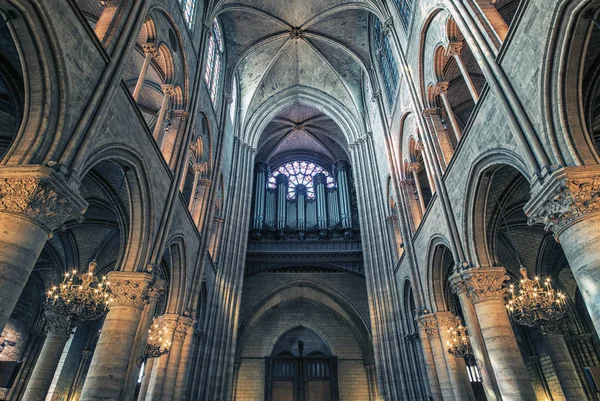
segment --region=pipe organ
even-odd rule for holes
[[[307,231],[343,229],[352,229],[352,210],[349,183],[349,164],[344,161],[339,161],[334,164],[333,174],[334,180],[331,180],[331,175],[323,169],[310,177],[304,177],[303,183],[291,183],[289,177],[284,173],[277,174],[274,178],[269,176],[269,166],[265,163],[257,163],[255,167],[255,182],[254,205],[252,218],[253,222],[252,226],[254,230]]]

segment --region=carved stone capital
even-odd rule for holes
[[[187,111],[183,110],[174,110],[172,114],[173,118],[178,118],[182,120],[183,121],[187,120],[189,118],[189,114]]]
[[[212,180],[208,179],[200,179],[198,183],[199,186],[208,187],[210,187],[212,184]]]
[[[174,93],[174,86],[170,84],[162,84],[161,87],[161,89],[164,95],[169,97],[173,95]]]
[[[157,293],[161,290],[154,286],[155,282],[153,282],[151,274],[147,273],[117,272],[110,272],[108,278],[110,283],[111,299],[110,307],[120,306],[124,306],[142,309],[148,304],[153,296],[161,296]]]
[[[503,267],[488,267],[484,268],[473,268],[465,270],[459,273],[473,302],[476,303],[491,299],[502,299],[506,291],[504,283],[510,279]]]
[[[71,319],[67,316],[62,316],[54,313],[54,312],[47,310],[45,313],[46,324],[45,327],[45,331],[49,334],[55,335],[67,338],[71,335],[72,331]]]
[[[175,326],[173,336],[174,341],[179,341],[183,342],[189,330],[193,325],[194,321],[192,318],[181,316],[178,320]]]
[[[423,110],[422,114],[425,118],[429,118],[432,116],[436,115],[440,115],[440,109],[438,108],[428,108],[424,110]]]
[[[461,323],[459,318],[455,315],[450,312],[437,312],[435,314],[438,321],[438,326],[445,330],[450,327],[455,327],[459,324]]]
[[[158,49],[155,43],[143,43],[142,46],[144,53],[153,57],[157,57],[158,55]]]
[[[416,162],[411,162],[413,163],[410,163],[408,167],[409,167],[409,171],[414,172],[418,172],[420,169],[420,163]]]
[[[450,42],[447,47],[446,50],[446,56],[456,56],[456,55],[460,56],[462,48],[463,48],[463,43],[461,42]]]
[[[439,336],[438,322],[434,314],[425,314],[417,318],[418,322],[422,325],[427,336],[430,339],[434,338]]]
[[[447,82],[437,82],[434,89],[434,95],[438,96],[436,95],[444,94],[447,92],[449,85],[449,83]]]
[[[467,285],[460,273],[457,273],[449,277],[449,281],[451,286],[451,289],[453,293],[459,296],[462,294],[466,293],[468,290]]]
[[[543,224],[548,231],[553,231],[557,240],[563,230],[575,223],[589,216],[594,215],[600,212],[600,167],[569,167],[558,170],[549,176],[541,183],[537,183],[532,186],[532,195],[531,199],[524,208],[526,214],[529,218],[528,225]]]
[[[204,163],[194,163],[192,166],[193,171],[197,173],[203,173],[204,171]]]
[[[32,167],[9,167],[0,169],[0,213],[8,213],[18,215],[34,221],[48,231],[49,235],[70,220],[82,221],[84,212],[87,208],[87,202],[54,171],[50,168],[42,166],[34,166]]]

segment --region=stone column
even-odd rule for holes
[[[158,320],[160,323],[165,325],[167,336],[171,342],[171,346],[168,353],[155,359],[152,370],[146,400],[151,401],[157,401],[161,400],[164,385],[170,357],[173,350],[173,339],[179,315],[175,314],[166,314],[159,317]]]
[[[174,89],[173,85],[167,84],[162,84],[161,88],[163,92],[163,98],[159,112],[153,136],[157,143],[160,149],[162,148],[162,144],[164,133],[164,120],[169,104],[171,97],[174,93]]]
[[[479,95],[475,87],[471,77],[460,55],[463,46],[463,42],[450,42],[446,51],[446,55],[449,57],[453,57],[464,79],[470,93],[475,103],[477,103],[479,99]]]
[[[143,375],[137,400],[140,401],[145,401],[149,386],[151,375],[153,368],[155,359],[151,358],[153,359],[148,359],[145,363]]]
[[[197,185],[197,189],[194,195],[194,206],[192,210],[192,215],[195,222],[201,233],[203,231],[203,227],[204,215],[206,214],[207,204],[207,197],[209,189],[212,184],[212,180],[208,179],[199,179]]]
[[[549,356],[551,360],[557,377],[563,392],[566,401],[575,401],[588,400],[584,391],[575,366],[572,359],[568,348],[563,336],[558,327],[552,326],[550,327],[544,326],[543,335],[543,345],[546,352]]]
[[[448,82],[437,82],[435,89],[435,94],[440,96],[446,112],[457,140],[460,140],[462,133],[447,96]]]
[[[452,275],[449,279],[453,293],[458,296],[468,332],[475,359],[481,372],[483,389],[486,395],[487,401],[494,401],[499,400],[497,393],[497,387],[495,377],[493,377],[488,354],[485,346],[476,312],[473,304],[468,294],[467,288],[460,274],[460,273]]]
[[[210,250],[210,254],[212,257],[215,264],[217,261],[216,259],[219,248],[221,235],[223,227],[224,219],[220,217],[215,217],[213,223],[214,226],[212,232],[211,237]]]
[[[54,314],[48,310],[45,314],[47,336],[33,371],[22,399],[24,401],[44,401],[48,392],[66,344],[72,332],[70,318]]]
[[[156,44],[152,43],[146,43],[142,45],[145,56],[143,64],[132,96],[136,102],[138,101],[140,92],[143,86],[147,72],[149,66],[153,58],[158,55]]]
[[[436,137],[439,148],[441,153],[438,157],[443,164],[443,166],[447,166],[450,162],[452,158],[454,150],[447,131],[442,123],[441,116],[442,110],[438,108],[428,108],[423,111],[423,115],[428,123],[432,132],[434,132]]]
[[[265,221],[265,209],[266,189],[268,169],[268,164],[260,162],[255,165],[255,177],[254,220],[253,229],[262,229]]]
[[[555,237],[561,244],[581,293],[597,333],[600,333],[600,202],[600,166],[586,166],[584,167],[571,167],[560,169],[549,176],[542,182],[532,186],[532,198],[525,208],[525,213],[530,216],[528,224],[543,224],[547,230],[554,232]]]
[[[192,189],[190,199],[188,205],[189,210],[192,211],[194,208],[194,206],[196,198],[196,194],[200,177],[203,172],[204,168],[202,163],[193,163],[192,167],[194,174]]]
[[[421,211],[421,216],[425,215],[426,207],[424,200],[421,185],[419,180],[418,173],[420,164],[415,162],[409,165],[409,169],[412,174],[415,186],[418,196],[418,200]]]
[[[434,334],[434,324],[435,320],[425,317],[421,320],[421,316],[428,316],[422,314],[415,319],[419,322],[419,335],[429,384],[430,388],[431,397],[433,401],[442,401],[442,394],[439,381],[434,357],[431,344],[430,345],[429,337]]]
[[[0,333],[2,332],[49,236],[67,221],[80,218],[87,207],[86,203],[77,193],[60,175],[50,168],[42,166],[30,166],[26,167],[0,167],[0,240]]]
[[[121,401],[121,395],[125,390],[125,383],[130,361],[135,360],[131,355],[134,342],[144,307],[155,294],[152,277],[149,273],[119,272],[110,272],[109,277],[113,299],[101,331],[80,398],[80,401]]]
[[[489,356],[490,364],[496,380],[501,398],[507,400],[535,401],[536,397],[530,382],[528,372],[524,363],[506,311],[504,296],[505,290],[503,286],[505,281],[509,279],[504,268],[500,267],[488,267],[486,268],[471,268],[460,273],[463,279],[469,295],[472,300],[479,323],[483,340]]]
[[[186,122],[189,117],[189,112],[179,109],[171,111],[171,123],[164,128],[163,133],[163,138],[160,142],[160,147],[164,158],[167,162],[172,172],[175,171],[177,156],[180,151],[188,151],[182,149],[183,134],[186,126]]]
[[[184,343],[189,327],[191,327],[193,320],[187,317],[179,316],[175,324],[173,331],[173,339],[171,348],[168,357],[168,363],[165,372],[163,385],[161,395],[161,401],[170,401],[175,400],[174,396],[175,387],[181,360]]]
[[[435,314],[438,321],[438,326],[449,376],[452,387],[456,400],[472,401],[476,400],[469,380],[464,359],[455,357],[448,352],[448,344],[451,340],[449,329],[457,326],[460,322],[459,318],[449,312],[437,312]]]
[[[432,393],[433,400],[454,401],[467,401],[456,399],[453,391],[451,382],[446,365],[444,353],[445,351],[441,339],[437,320],[434,314],[429,313],[418,316],[418,320],[421,325],[431,351],[432,361],[426,365]]]
[[[196,329],[197,321],[190,319],[188,322],[190,323],[185,334],[185,338],[183,341],[183,345],[181,355],[177,372],[177,376],[172,399],[178,401],[187,399],[187,389],[192,368],[192,353],[193,349],[194,333]]]

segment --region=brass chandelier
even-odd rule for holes
[[[460,358],[464,358],[466,360],[470,359],[474,357],[473,350],[468,336],[466,327],[459,324],[457,326],[448,328],[448,332],[451,338],[447,342],[448,349],[448,353],[456,357]]]
[[[65,273],[63,281],[60,285],[51,287],[47,294],[46,307],[57,315],[68,316],[77,321],[85,321],[96,320],[108,312],[109,305],[112,300],[109,287],[110,283],[105,276],[98,277],[94,274],[94,270],[97,264],[95,260],[89,264],[88,272],[84,273],[79,273],[75,269],[70,272]]]
[[[146,361],[151,358],[157,358],[168,353],[172,342],[169,340],[168,331],[165,322],[158,322],[156,318],[155,318],[148,332],[148,339],[144,351],[144,353],[137,361],[139,367]]]
[[[518,284],[518,288],[511,284],[508,291],[506,307],[512,321],[518,324],[530,327],[535,327],[540,325],[554,322],[560,320],[564,315],[566,311],[566,296],[562,293],[553,289],[550,278],[544,279],[542,285],[540,278],[529,279],[525,268],[521,266],[520,271],[523,277]]]

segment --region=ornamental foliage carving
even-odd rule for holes
[[[503,298],[506,291],[504,283],[511,278],[506,273],[504,268],[482,268],[480,269],[473,269],[464,273],[463,274],[464,283],[473,302],[479,302],[487,299],[496,298]]]
[[[69,220],[80,219],[85,208],[72,202],[62,194],[58,192],[55,186],[45,179],[36,177],[12,178],[0,178],[0,212],[17,214],[31,219],[39,223],[51,232],[56,230]]]
[[[72,330],[71,325],[71,320],[69,317],[58,315],[52,312],[48,311],[45,314],[46,322],[45,329],[47,333],[60,336],[66,337],[68,338],[71,334]]]
[[[547,230],[557,233],[563,228],[574,221],[586,215],[600,211],[600,175],[596,175],[587,180],[581,179],[571,179],[563,180],[551,194],[547,200],[531,214],[528,222],[530,225],[537,224],[544,224]]]
[[[439,335],[438,327],[438,323],[434,316],[432,315],[424,315],[418,319],[420,323],[423,327],[426,334],[429,339],[433,338],[438,335]]]
[[[151,299],[155,297],[160,297],[164,292],[164,285],[157,285],[148,281],[125,278],[122,279],[110,277],[111,302],[111,306],[132,306],[141,309],[147,304],[149,304]]]

